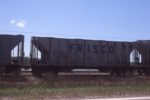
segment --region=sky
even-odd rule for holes
[[[25,56],[29,55],[30,47],[30,40],[31,36],[40,36],[44,37],[46,36],[51,37],[72,38],[87,39],[106,40],[125,41],[146,40],[150,40],[150,0],[0,0],[0,34],[21,34],[25,35]]]

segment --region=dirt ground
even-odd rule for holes
[[[30,73],[29,73],[18,76],[0,76],[0,84],[11,85],[23,85],[21,84],[29,85],[44,84],[48,84],[46,85],[52,86],[56,83],[57,83],[59,87],[60,84],[60,88],[63,85],[70,85],[70,86],[79,84],[88,85],[128,85],[141,84],[145,83],[146,84],[150,83],[150,77],[148,76],[139,76],[127,77],[123,77],[111,76],[107,74],[84,74],[86,73],[81,74],[81,73],[79,74],[61,73],[59,75],[55,75],[51,74],[45,75],[38,77],[34,76]]]

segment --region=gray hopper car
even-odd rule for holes
[[[40,75],[45,72],[48,71],[57,72],[55,73],[62,71],[70,71],[73,69],[97,69],[102,72],[106,71],[116,75],[125,75],[127,71],[132,72],[136,69],[140,74],[144,73],[149,74],[150,72],[148,71],[150,63],[150,41],[144,41],[124,42],[120,41],[120,42],[113,41],[95,40],[72,39],[55,38],[47,37],[46,37],[32,37],[31,44],[31,60],[32,70],[35,75]]]
[[[23,65],[23,57],[24,53],[23,55],[24,51],[23,52],[24,48],[24,36],[22,35],[0,35],[0,73],[3,74],[10,73],[19,74],[20,70]]]

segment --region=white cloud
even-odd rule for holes
[[[22,20],[16,23],[17,27],[21,28],[25,28],[26,26],[26,21]]]
[[[26,21],[24,20],[17,21],[14,19],[13,18],[10,22],[10,24],[15,25],[20,28],[25,28],[26,26]]]
[[[10,24],[15,24],[16,20],[14,19],[13,18],[10,22]]]

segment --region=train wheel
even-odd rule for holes
[[[4,66],[0,66],[0,74],[6,73],[5,72],[6,70]]]
[[[48,72],[47,75],[52,78],[53,78],[57,77],[58,73],[52,72]]]
[[[132,70],[128,70],[126,73],[127,76],[132,77],[133,77],[134,73],[134,71]]]
[[[32,73],[33,75],[38,77],[42,75],[42,69],[41,68],[36,66],[37,67],[33,66],[32,69]]]
[[[116,74],[117,76],[121,76],[121,72],[117,72]]]
[[[14,71],[12,72],[14,76],[19,76],[21,71],[20,69],[14,69],[16,70],[12,70]]]
[[[33,72],[33,75],[39,77],[43,74],[40,72]]]
[[[139,69],[137,71],[139,76],[140,74],[140,77],[143,73],[143,70]]]
[[[112,71],[110,74],[112,75],[110,76],[115,76],[115,72]]]
[[[145,70],[145,74],[146,76],[150,76],[150,71],[149,70]]]
[[[38,77],[42,75],[42,72],[39,70],[35,70],[37,71],[32,71],[33,75]]]
[[[126,76],[126,72],[123,72],[122,75],[123,76],[125,77]]]

